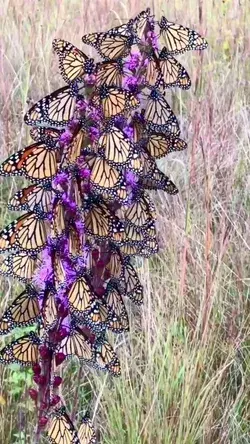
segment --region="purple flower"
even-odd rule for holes
[[[64,185],[68,183],[69,177],[68,173],[67,173],[64,171],[62,171],[57,174],[53,180],[53,185],[55,186],[60,185]]]
[[[90,127],[89,130],[89,136],[92,143],[96,141],[100,136],[100,130],[98,128],[94,127]]]
[[[140,83],[140,78],[134,76],[130,76],[126,78],[124,84],[126,85],[124,85],[126,88],[127,86],[130,91],[135,92],[137,89]]]
[[[138,178],[135,173],[134,173],[131,171],[127,171],[125,174],[125,178],[127,185],[132,186],[130,187],[135,188],[137,186]]]
[[[84,100],[78,100],[76,104],[76,109],[77,109],[81,112],[85,112],[88,108],[88,103],[87,101],[83,99]]]
[[[63,147],[69,146],[72,141],[73,137],[73,136],[72,132],[68,129],[66,129],[61,135],[59,140],[59,144],[62,148]]]
[[[33,282],[41,288],[44,288],[46,284],[51,283],[52,281],[53,271],[51,257],[51,253],[50,248],[45,248],[42,253],[42,263],[40,268],[36,271],[34,276],[33,278]]]
[[[129,58],[125,64],[126,67],[132,72],[136,70],[139,65],[141,61],[141,54],[138,52],[131,54]]]
[[[101,110],[94,107],[89,108],[90,110],[89,114],[89,118],[90,118],[94,121],[98,123],[101,120],[102,116]]]
[[[72,264],[70,260],[63,260],[63,267],[66,275],[66,279],[67,285],[73,283],[75,281],[76,277],[76,272],[72,266]]]
[[[75,118],[71,120],[68,125],[68,129],[73,133],[74,133],[79,129],[79,125],[80,121],[77,119]]]
[[[82,258],[84,257],[78,256],[74,259],[75,268],[76,267],[79,272],[83,271],[86,267],[86,259]]]
[[[91,170],[90,170],[87,168],[82,168],[80,171],[80,177],[84,178],[82,179],[87,179],[89,178],[91,174]]]
[[[146,39],[146,42],[152,46],[154,48],[152,49],[158,50],[159,48],[159,42],[157,34],[153,31],[148,31]]]
[[[84,232],[84,224],[83,220],[79,219],[75,221],[75,226],[79,234],[82,235]]]
[[[134,131],[133,127],[132,127],[128,125],[129,126],[124,127],[123,132],[124,130],[125,135],[131,140],[133,140],[134,136]]]

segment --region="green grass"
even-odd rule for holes
[[[160,16],[164,11],[168,19],[193,27],[207,36],[210,46],[204,54],[189,53],[178,58],[188,68],[192,81],[192,89],[187,92],[176,91],[173,105],[181,120],[184,138],[188,141],[188,153],[174,154],[159,163],[177,184],[180,190],[179,196],[172,198],[162,193],[157,194],[158,226],[161,249],[159,255],[147,261],[138,262],[140,274],[145,285],[145,303],[140,311],[130,305],[131,332],[117,340],[117,348],[122,364],[122,377],[118,380],[112,380],[106,375],[82,371],[73,363],[65,370],[65,383],[63,394],[66,404],[78,420],[90,402],[102,444],[244,444],[250,442],[250,348],[249,333],[250,301],[249,278],[249,213],[250,209],[249,190],[250,143],[249,132],[249,77],[250,73],[249,40],[250,4],[245,0],[178,0],[174,2],[165,0],[165,3],[154,1],[154,11]],[[0,90],[1,110],[0,121],[1,159],[29,142],[28,131],[23,124],[22,115],[31,103],[62,84],[57,71],[57,58],[52,54],[51,41],[56,37],[67,39],[81,48],[81,35],[87,32],[104,30],[137,13],[146,6],[152,6],[153,2],[105,0],[81,1],[52,1],[2,0],[1,30]],[[0,405],[1,415],[0,442],[4,444],[31,444],[36,416],[34,406],[26,394],[31,381],[29,371],[3,368],[0,368]],[[7,200],[16,189],[16,181],[2,178],[0,190],[1,227],[15,217],[5,209]],[[14,283],[1,279],[2,310],[17,290]]]

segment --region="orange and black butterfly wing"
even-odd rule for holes
[[[170,22],[163,16],[159,23],[160,30],[160,34],[164,40],[165,45],[167,50],[169,54],[179,54],[191,50],[202,50],[206,49],[208,45],[205,39],[199,34],[195,31],[191,29],[184,27],[181,25]]]
[[[78,95],[78,90],[69,86],[61,88],[46,96],[31,107],[24,117],[24,120],[27,125],[36,126],[48,126],[58,128],[66,126],[74,116],[75,108],[76,103]]]

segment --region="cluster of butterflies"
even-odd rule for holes
[[[127,23],[105,32],[83,35],[83,44],[92,46],[101,60],[96,62],[70,43],[60,39],[54,40],[53,47],[59,58],[60,73],[67,85],[40,100],[25,114],[24,121],[32,127],[30,134],[35,142],[12,155],[0,165],[0,174],[4,176],[23,176],[31,181],[31,185],[15,193],[9,203],[9,209],[27,211],[0,232],[0,253],[10,252],[0,266],[0,273],[18,279],[26,285],[25,289],[4,312],[0,320],[0,334],[4,335],[17,327],[37,324],[38,330],[11,342],[0,351],[0,362],[33,366],[40,361],[40,346],[46,344],[53,355],[62,354],[67,358],[75,357],[80,361],[116,376],[120,375],[120,361],[106,335],[107,331],[122,333],[129,330],[129,320],[124,297],[139,305],[143,302],[143,289],[132,261],[134,256],[148,257],[158,251],[155,223],[156,218],[154,205],[147,190],[162,190],[175,195],[178,191],[174,184],[158,167],[156,161],[174,151],[183,151],[187,145],[180,137],[179,124],[166,99],[167,88],[190,89],[191,81],[185,69],[173,56],[192,49],[205,49],[208,43],[195,31],[170,22],[164,17],[159,21],[154,20],[148,8]],[[69,443],[95,444],[96,438],[89,418],[85,419],[77,435],[64,407],[54,411],[48,430],[50,444]],[[42,290],[37,283],[37,278],[46,265],[48,269]],[[58,330],[68,332],[59,340],[55,340]],[[163,41],[165,46],[159,50],[157,41]]]

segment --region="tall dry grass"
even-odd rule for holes
[[[250,377],[249,324],[250,319],[249,266],[250,233],[249,222],[250,199],[249,195],[250,137],[249,125],[250,81],[250,5],[248,0],[181,0],[160,2],[104,0],[81,1],[77,0],[41,0],[36,2],[25,0],[2,0],[0,20],[1,38],[0,80],[1,112],[0,124],[1,158],[27,144],[29,135],[22,121],[23,112],[30,104],[62,83],[57,70],[57,60],[51,50],[51,40],[56,37],[64,38],[81,47],[81,34],[91,31],[103,30],[124,20],[150,5],[159,17],[164,12],[169,19],[194,28],[206,35],[211,47],[203,54],[194,53],[181,56],[180,60],[188,67],[193,85],[190,92],[173,92],[172,103],[181,120],[183,136],[188,142],[188,153],[171,155],[159,164],[178,185],[180,190],[178,197],[171,198],[162,193],[157,194],[161,252],[149,261],[138,262],[139,271],[145,286],[145,302],[141,311],[129,306],[131,321],[131,334],[118,339],[117,345],[123,368],[122,377],[114,381],[104,375],[86,373],[73,364],[67,369],[64,396],[67,405],[78,420],[88,403],[92,405],[96,425],[102,444],[244,444],[250,442]],[[31,444],[35,420],[34,407],[26,395],[31,379],[29,372],[21,371],[19,381],[16,370],[1,368],[1,390],[0,405],[1,413],[0,444]],[[1,226],[5,225],[12,216],[6,212],[6,200],[16,188],[16,180],[1,180],[0,196]],[[5,278],[1,283],[3,309],[15,289]]]

